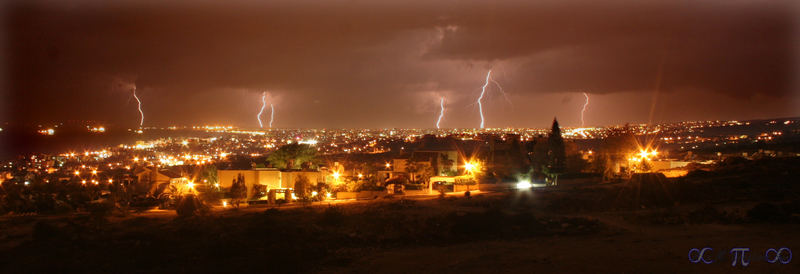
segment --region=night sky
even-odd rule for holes
[[[556,115],[564,126],[579,126],[585,91],[592,100],[586,112],[586,126],[630,123],[720,119],[747,119],[800,116],[800,95],[798,82],[800,6],[794,1],[596,1],[574,1],[372,1],[269,1],[270,5],[249,2],[147,1],[6,1],[3,5],[3,79],[0,121],[22,123],[73,120],[99,120],[116,126],[137,127],[139,116],[131,88],[135,85],[145,113],[145,126],[224,124],[256,128],[262,92],[268,92],[276,111],[274,127],[434,127],[442,95],[447,99],[442,127],[477,127],[480,122],[477,103],[488,70],[493,69],[493,78],[505,89],[505,97],[494,84],[489,85],[483,103],[487,127],[546,127]]]

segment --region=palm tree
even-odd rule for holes
[[[415,182],[415,175],[419,170],[420,169],[418,164],[415,162],[409,160],[406,166],[405,170],[409,173],[411,182]]]

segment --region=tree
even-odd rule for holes
[[[637,142],[628,125],[627,124],[624,128],[611,130],[608,135],[599,147],[598,147],[594,163],[594,167],[597,171],[602,173],[605,181],[615,177],[619,166],[628,161],[628,154],[632,151],[636,151],[637,146]]]
[[[415,183],[415,176],[417,172],[418,172],[420,168],[418,163],[414,162],[409,159],[406,165],[405,170],[405,171],[409,173],[410,177],[410,181],[413,183]]]
[[[310,197],[311,188],[311,184],[307,176],[301,174],[296,177],[295,182],[294,188],[295,194],[298,198],[304,201],[308,200]]]
[[[317,150],[312,146],[305,144],[289,144],[281,147],[270,155],[266,160],[276,168],[285,169],[297,169],[305,167],[313,167],[317,159]]]
[[[218,184],[218,179],[217,174],[218,174],[216,166],[210,165],[209,166],[204,168],[202,172],[201,177],[206,185],[206,187],[210,189],[210,188],[215,187],[216,184]]]
[[[246,198],[247,194],[247,190],[244,177],[240,172],[232,183],[230,190],[230,196],[232,204],[237,208],[238,208],[241,201]]]
[[[566,162],[566,152],[563,138],[561,134],[560,128],[556,118],[554,118],[551,131],[548,137],[548,164],[545,172],[552,178],[554,184],[557,184],[557,180],[558,174],[565,172]]]
[[[422,168],[422,169],[420,173],[419,182],[420,180],[422,184],[427,185],[430,180],[430,178],[434,176],[435,171],[433,167],[427,165]]]
[[[198,191],[199,195],[198,196],[203,202],[208,203],[215,204],[219,202],[222,197],[222,193],[219,187],[219,183],[217,173],[217,168],[212,165],[203,169],[200,175],[204,184],[203,190],[202,192]]]
[[[440,173],[445,176],[453,176],[457,175],[457,170],[454,166],[455,162],[454,160],[449,158],[447,154],[441,154],[440,156],[440,160],[442,163],[443,170]]]

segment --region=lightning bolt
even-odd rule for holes
[[[490,80],[495,84],[500,91],[506,101],[513,107],[513,105],[511,101],[508,97],[506,93],[502,87],[497,81],[492,78]]]
[[[584,95],[586,100],[584,105],[583,106],[581,113],[581,127],[583,127],[585,122],[584,119],[584,114],[586,110],[588,105],[589,105],[589,98],[588,94],[584,92],[583,95]]]
[[[483,129],[485,124],[485,120],[482,108],[482,105],[481,100],[483,99],[486,89],[486,88],[489,84],[489,82],[494,80],[490,80],[491,74],[491,69],[490,69],[487,74],[486,78],[485,83],[482,88],[482,91],[477,101],[479,107],[479,111],[481,118],[480,128]]]
[[[271,114],[269,123],[269,127],[272,128],[273,120],[274,122],[274,107],[272,103],[270,104],[271,110]]]
[[[263,129],[263,124],[261,120],[261,116],[265,108],[266,104],[266,92],[264,92],[263,91],[261,101],[262,99],[262,106],[257,116],[257,119],[261,129],[262,127]]]
[[[440,123],[443,117],[444,111],[445,111],[444,106],[444,97],[441,97],[440,100],[440,108],[441,108],[439,117],[438,118],[436,125],[437,129],[441,128],[440,127]]]
[[[136,88],[134,85],[133,90],[133,95],[136,100],[137,100],[138,104],[138,110],[140,114],[140,127],[143,126],[143,122],[144,118],[143,112],[141,106],[141,102],[137,95],[136,94]]]

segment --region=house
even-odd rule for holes
[[[172,171],[164,169],[160,169],[153,167],[140,167],[135,170],[134,174],[137,178],[138,182],[146,187],[148,193],[154,195],[160,194],[162,192],[170,185],[176,185],[182,190],[186,190],[186,184],[190,181],[185,177]]]
[[[247,190],[247,197],[251,198],[259,196],[257,192],[266,192],[272,189],[294,189],[294,185],[300,176],[305,176],[311,184],[321,183],[325,183],[331,180],[321,171],[297,170],[281,170],[274,168],[254,168],[247,170],[217,170],[217,176],[221,188],[230,188],[235,180],[240,174],[243,176]]]

